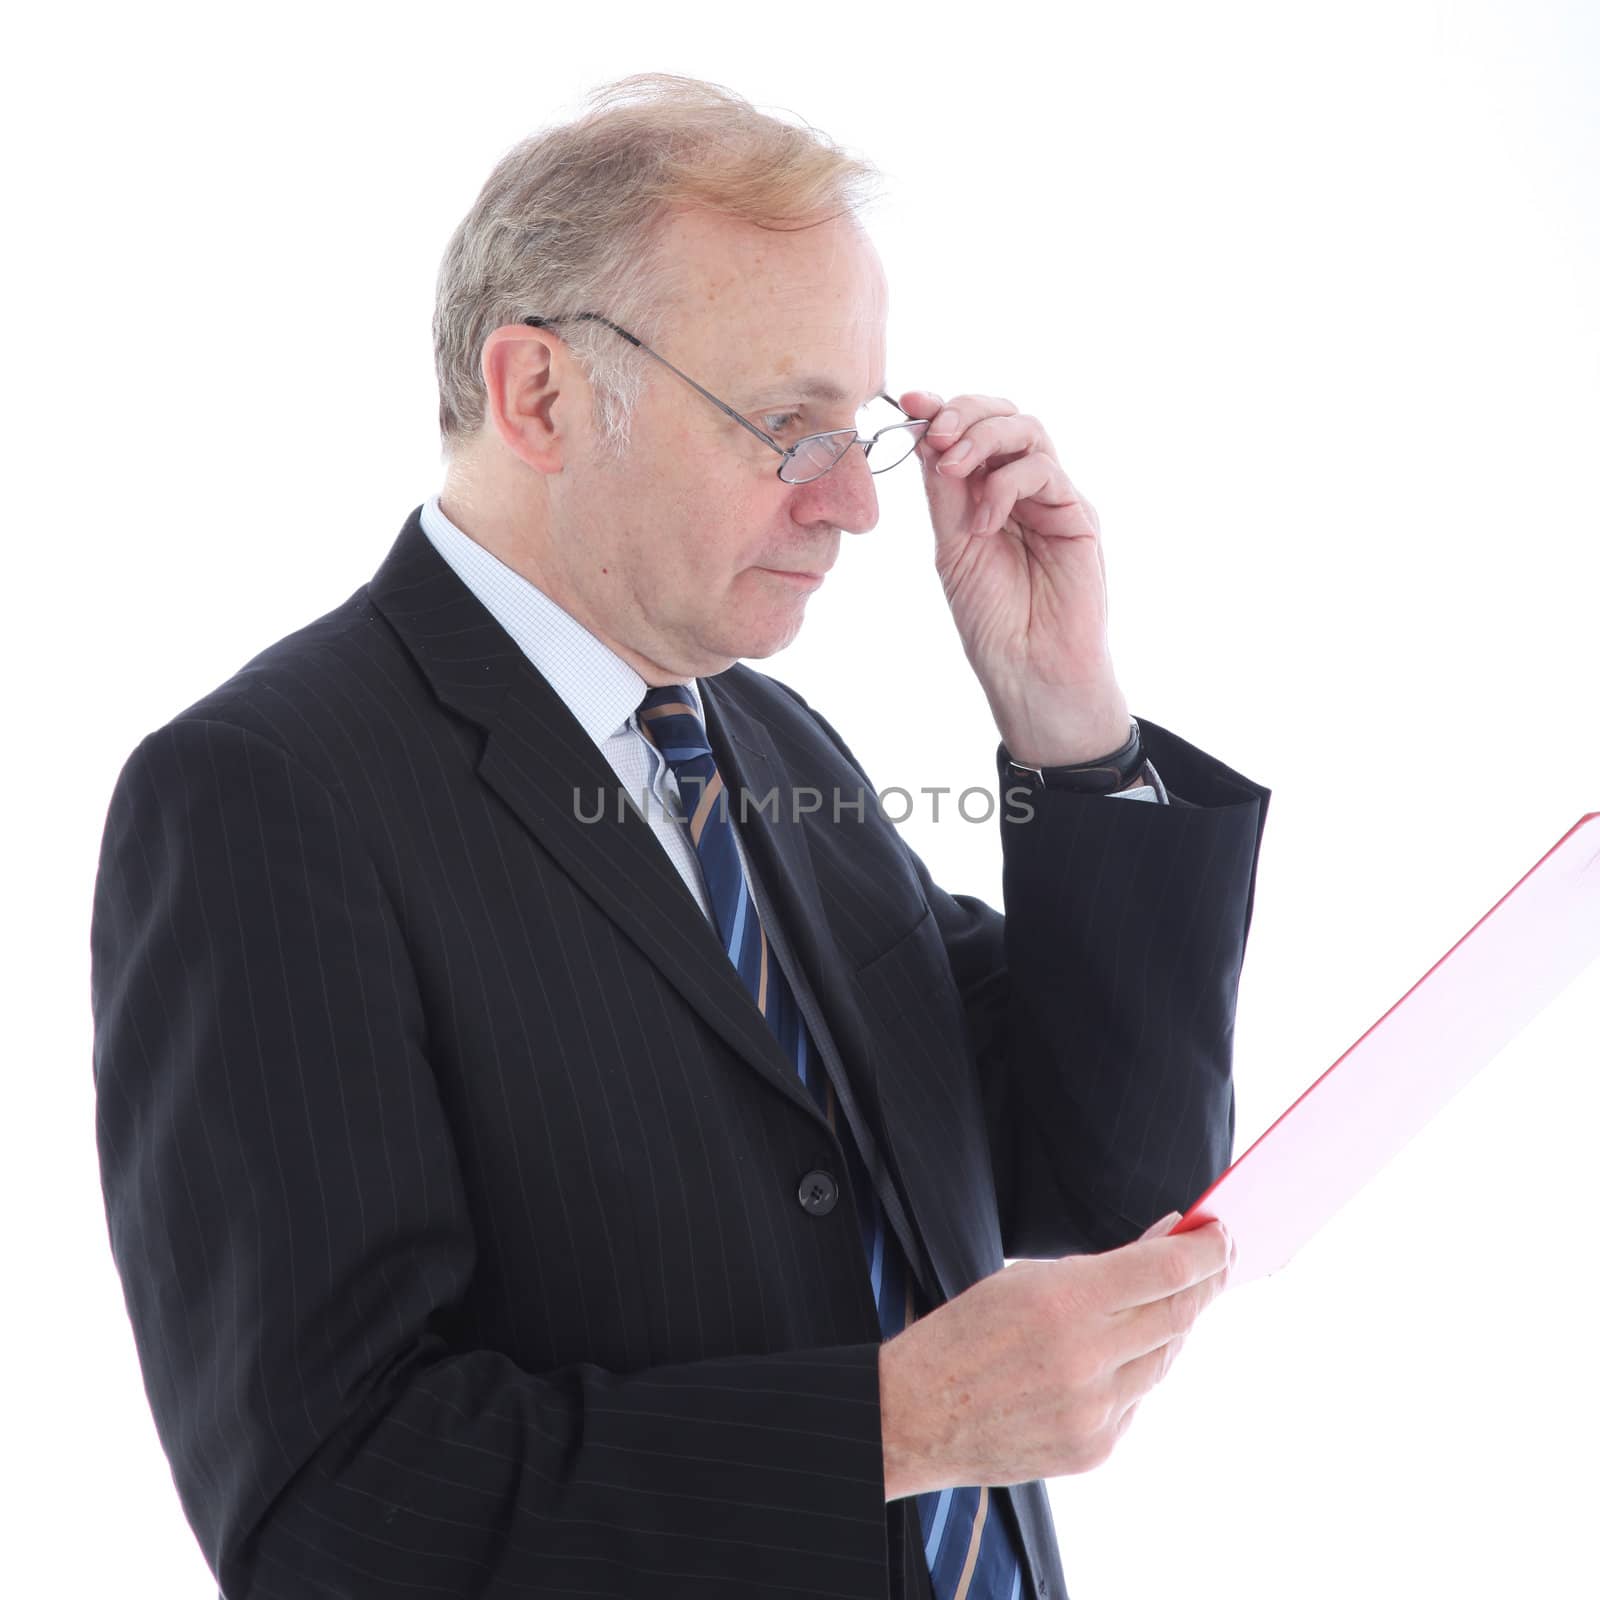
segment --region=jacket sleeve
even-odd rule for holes
[[[1251,916],[1268,791],[1141,715],[1146,746],[1169,788],[1171,806],[1109,804],[1113,797],[1054,790],[1030,793],[1012,805],[1003,779],[996,789],[1003,858],[1004,915],[976,896],[946,892],[909,845],[904,846],[938,924],[961,1005],[982,1099],[1005,1256],[1042,1258],[1119,1248],[1171,1209],[1187,1209],[1231,1163],[1235,1122],[1232,1053],[1237,991]],[[805,707],[870,788],[872,781],[826,718]]]
[[[455,1148],[430,1070],[423,1005],[395,910],[341,798],[274,742],[234,724],[182,718],[146,738],[124,764],[109,805],[90,921],[96,1136],[109,1236],[152,1413],[187,1520],[228,1597],[602,1595],[881,1596],[889,1591],[877,1343],[698,1361],[618,1374],[588,1363],[528,1372],[494,1349],[452,1349],[438,1330],[441,1314],[467,1291],[477,1249]]]

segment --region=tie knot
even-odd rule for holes
[[[669,765],[711,753],[703,724],[696,710],[690,691],[685,685],[673,684],[650,689],[641,700],[637,714],[640,731],[660,752]]]

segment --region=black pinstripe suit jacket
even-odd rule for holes
[[[877,1323],[842,1151],[647,823],[630,809],[582,822],[617,778],[561,700],[426,539],[417,508],[373,580],[143,740],[121,769],[105,825],[90,927],[97,1137],[109,1234],[154,1418],[185,1513],[228,1599],[322,1596],[914,1597],[928,1592],[913,1501],[883,1502]],[[1172,806],[1049,791],[1001,812],[1005,913],[942,889],[870,801],[874,787],[828,723],[780,682],[740,664],[700,683],[724,781],[780,800],[743,824],[759,897],[922,1287],[939,1303],[1015,1258],[1112,1249],[1195,1197],[1231,1160],[1233,1013],[1269,792],[1141,717]],[[1031,1593],[1066,1600],[1048,1504],[1038,1481],[992,1492],[1025,1550]],[[791,786],[869,795],[864,811],[795,813]],[[799,1203],[802,1177],[832,1176],[839,1202],[825,1213]]]

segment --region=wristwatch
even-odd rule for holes
[[[1160,786],[1146,757],[1138,721],[1130,716],[1130,737],[1119,750],[1091,762],[1039,768],[1018,762],[1011,757],[1002,741],[997,758],[1002,779],[1024,784],[1032,789],[1061,789],[1080,793],[1109,794],[1134,786],[1141,780],[1156,787],[1159,796]]]

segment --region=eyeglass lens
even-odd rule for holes
[[[815,436],[801,442],[794,455],[783,464],[780,475],[786,481],[797,483],[810,481],[829,471],[856,441],[856,437],[848,433],[835,433]],[[927,424],[926,420],[917,420],[890,426],[879,433],[867,454],[869,470],[875,476],[901,463],[913,450]]]

